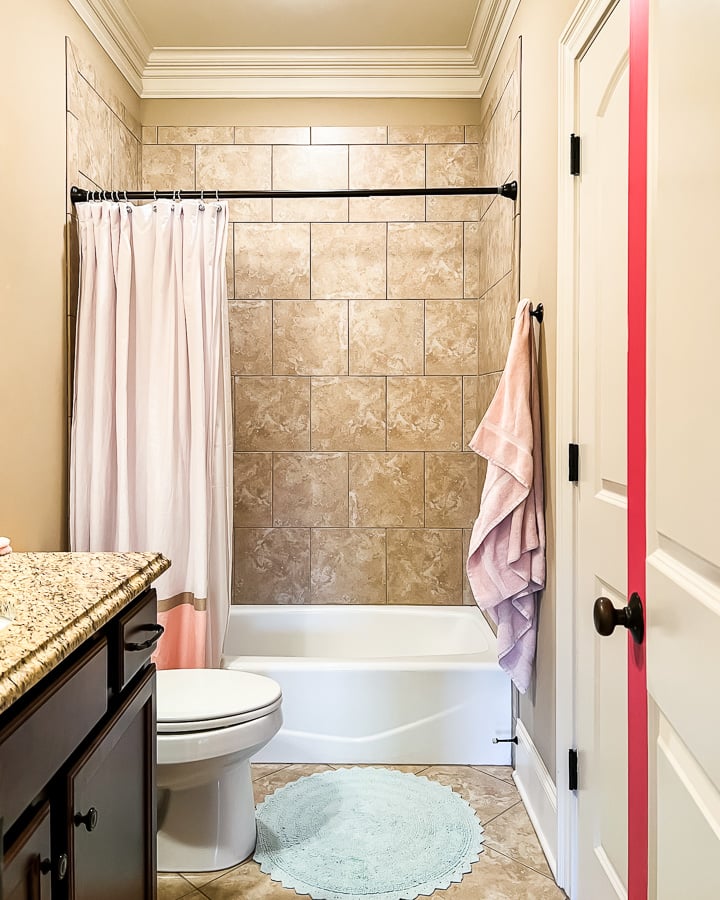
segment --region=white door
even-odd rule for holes
[[[716,268],[720,246],[720,4],[715,0],[650,0],[648,205],[647,580],[647,671],[649,699],[650,900],[717,900],[720,896],[720,644],[720,285]]]
[[[577,132],[581,139],[581,172],[577,186],[578,217],[577,296],[578,361],[577,434],[581,452],[577,493],[577,557],[575,608],[576,734],[579,759],[577,900],[604,900],[627,896],[627,647],[625,632],[611,639],[599,637],[593,626],[594,599],[607,596],[617,608],[627,605],[627,495],[626,434],[628,86],[629,0],[622,0],[610,12],[577,64]]]

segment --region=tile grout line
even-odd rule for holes
[[[556,883],[552,874],[548,875],[510,855],[509,854],[487,844],[483,840],[483,846],[487,846],[487,849],[491,850],[501,856],[546,879],[555,885]],[[561,890],[559,886],[557,890]]]

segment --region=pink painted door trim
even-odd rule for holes
[[[630,77],[629,128],[628,267],[628,593],[637,592],[645,603],[646,521],[646,340],[647,146],[648,32],[649,0],[631,0],[629,73]],[[636,645],[628,633],[628,900],[646,900],[648,887],[648,740],[646,658],[645,644]]]

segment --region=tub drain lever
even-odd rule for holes
[[[495,744],[509,742],[507,743],[512,743],[517,745],[519,739],[515,736],[510,738],[492,738],[492,743]]]

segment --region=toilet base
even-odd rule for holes
[[[185,790],[168,789],[159,791],[157,851],[158,872],[197,872],[222,870],[238,864],[253,853],[256,841],[256,821],[249,758],[224,768],[219,776],[209,783]]]

